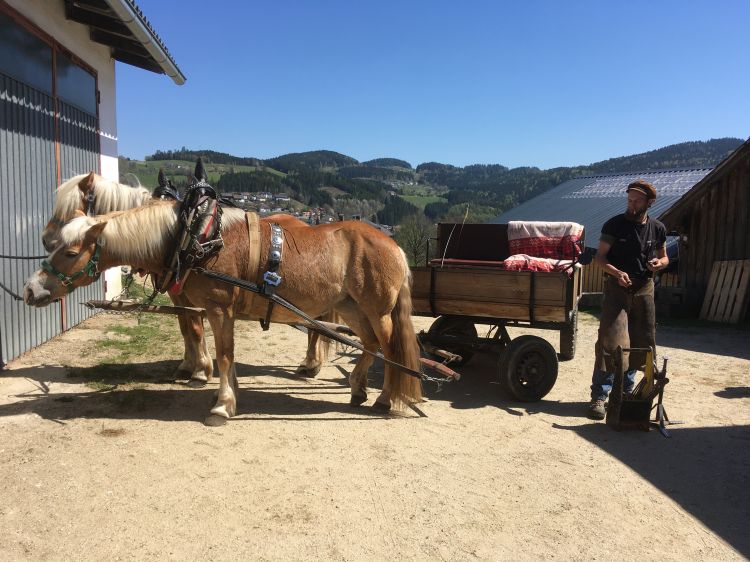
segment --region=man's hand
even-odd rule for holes
[[[661,259],[657,258],[653,258],[647,262],[647,266],[650,271],[655,272],[660,271],[663,267],[661,261]]]
[[[630,280],[629,275],[625,272],[619,272],[618,277],[617,275],[618,284],[622,287],[626,288],[631,286],[632,285],[632,281]]]

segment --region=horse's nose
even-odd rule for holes
[[[24,298],[24,302],[28,305],[33,305],[35,302],[35,298],[33,290],[28,285],[24,288],[24,292],[23,296]]]
[[[23,292],[24,301],[27,305],[36,306],[44,306],[49,303],[51,293],[49,290],[39,287],[35,290],[31,283],[25,285]]]

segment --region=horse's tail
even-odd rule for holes
[[[405,255],[401,252],[406,271],[406,275],[400,289],[396,303],[391,313],[393,328],[392,339],[393,360],[415,371],[420,371],[421,367],[420,358],[420,351],[412,320],[411,275]],[[392,366],[391,371],[392,391],[391,395],[392,403],[397,409],[422,400],[422,390],[421,379],[412,376]]]

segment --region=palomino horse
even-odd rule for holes
[[[52,216],[44,230],[42,240],[46,251],[51,252],[59,241],[61,228],[76,216],[91,215],[101,215],[116,211],[122,211],[153,202],[151,192],[143,187],[133,187],[108,180],[92,172],[76,176],[63,183],[57,190]],[[175,372],[175,378],[188,378],[193,386],[200,386],[212,378],[213,365],[206,346],[202,321],[198,317],[178,315],[178,320],[185,346],[183,360]],[[317,333],[311,333],[308,338],[308,346],[305,358],[296,371],[303,376],[315,376],[320,370],[327,354],[330,342],[327,338],[319,337]],[[267,217],[262,221],[278,223],[282,226],[307,226],[303,222],[289,215],[280,214]],[[184,295],[169,295],[177,306],[192,306]],[[200,179],[207,179],[202,163],[197,166],[195,175]],[[322,319],[331,322],[339,322],[335,314],[331,313]]]
[[[329,310],[336,310],[359,337],[364,347],[374,353],[379,346],[385,357],[416,371],[420,369],[419,350],[411,318],[410,273],[405,254],[391,238],[371,226],[354,221],[315,226],[288,226],[284,228],[285,250],[279,272],[283,279],[277,290],[278,294],[317,318]],[[162,273],[167,252],[173,248],[178,227],[178,209],[172,202],[155,202],[149,205],[96,218],[86,216],[75,219],[61,230],[61,242],[41,268],[29,278],[24,288],[25,302],[35,306],[45,306],[74,289],[92,283],[99,270],[125,264],[156,273]],[[266,302],[235,287],[194,273],[185,282],[184,291],[191,304],[205,309],[214,334],[220,382],[216,403],[205,422],[209,424],[222,423],[236,414],[237,381],[234,362],[234,321],[238,318],[258,319],[266,314]],[[257,283],[248,266],[249,238],[243,211],[225,208],[222,223],[223,249],[207,261],[206,268]],[[373,407],[384,410],[421,400],[421,381],[386,363],[383,389]],[[366,401],[367,371],[374,360],[370,354],[362,354],[350,375],[351,404],[357,406]],[[298,321],[294,315],[279,305],[273,308],[272,322],[287,323]],[[270,247],[271,229],[267,222],[261,229],[260,255],[267,255]]]

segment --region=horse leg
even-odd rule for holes
[[[178,315],[178,320],[185,347],[184,359],[175,374],[177,378],[188,378],[190,387],[202,387],[213,378],[213,362],[208,352],[202,318],[197,315]],[[173,303],[178,306],[191,306],[190,301],[183,295],[172,296]]]
[[[193,341],[189,338],[186,318],[182,315],[178,315],[177,317],[180,330],[184,343],[184,349],[183,360],[174,373],[173,376],[176,380],[189,379],[191,378],[194,368],[196,350]]]
[[[321,346],[321,337],[317,332],[311,331],[308,334],[308,343],[306,355],[304,361],[297,367],[296,372],[299,375],[305,377],[315,377],[320,371],[322,367]]]
[[[314,377],[320,372],[323,362],[327,359],[332,341],[328,338],[320,335],[316,332],[310,331],[308,335],[308,346],[305,359],[301,365],[297,367],[297,374],[307,377]],[[321,316],[319,320],[331,323],[340,323],[341,319],[335,311],[330,311]]]
[[[389,315],[375,314],[370,316],[371,326],[376,335],[384,357],[413,371],[421,372],[419,349],[411,317],[412,304],[408,282],[405,282],[402,286],[395,304]],[[411,375],[391,365],[386,363],[383,389],[373,406],[380,410],[390,410],[393,402],[398,409],[422,400],[421,379]]]
[[[350,405],[355,407],[359,406],[367,400],[368,371],[374,361],[374,357],[367,353],[362,353],[349,376],[351,391]],[[377,338],[365,316],[360,313],[356,308],[350,306],[345,309],[337,309],[337,311],[348,325],[361,340],[363,347],[373,353],[377,351],[378,347],[378,342]]]
[[[223,425],[227,420],[236,414],[236,396],[238,385],[234,361],[234,318],[230,309],[217,307],[207,311],[210,324],[214,333],[217,367],[219,371],[220,379],[216,402],[205,421],[206,425]]]

